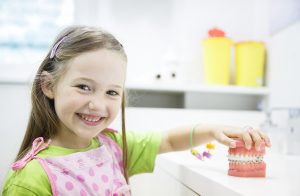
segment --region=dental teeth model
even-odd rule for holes
[[[265,177],[266,175],[266,165],[264,161],[263,162],[263,157],[265,153],[265,143],[261,142],[259,151],[257,151],[254,145],[254,143],[249,150],[245,148],[244,142],[241,140],[236,140],[236,148],[229,148],[228,153],[229,166],[228,175],[232,176],[243,177]]]

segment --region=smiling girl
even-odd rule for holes
[[[92,27],[69,27],[61,32],[40,66],[33,83],[31,98],[32,98],[32,108],[26,132],[18,154],[7,177],[2,194],[7,195],[106,195],[131,195],[128,183],[128,178],[133,175],[145,172],[152,172],[157,154],[162,153],[187,149],[190,147],[189,141],[191,137],[194,145],[199,145],[214,139],[225,145],[235,148],[234,138],[242,138],[247,146],[251,146],[253,141],[258,148],[263,139],[270,146],[268,137],[261,131],[248,128],[246,131],[239,127],[220,125],[199,124],[174,128],[167,131],[142,133],[132,132],[126,132],[125,123],[125,102],[124,85],[126,77],[127,58],[123,47],[115,37],[100,29]],[[121,133],[108,128],[121,109],[122,118],[122,128]]]

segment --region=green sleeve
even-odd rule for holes
[[[22,196],[26,195],[31,196],[38,196],[42,195],[44,196],[48,196],[52,195],[50,186],[47,175],[46,174],[41,166],[37,161],[38,160],[31,160],[22,170],[16,171],[9,171],[2,191],[2,195],[5,196]]]
[[[9,187],[4,189],[2,193],[3,196],[26,196],[24,195],[29,196],[37,196],[39,195],[29,189],[25,187],[16,185],[15,184],[11,184]]]
[[[129,176],[133,176],[133,175],[141,173],[152,172],[154,168],[155,162],[156,157],[159,151],[160,146],[162,137],[161,132],[135,132],[131,131],[126,133],[127,142],[128,148],[128,172]],[[122,149],[122,135],[119,133],[112,134],[112,133],[105,134],[110,137],[117,142]]]

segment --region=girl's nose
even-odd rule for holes
[[[94,105],[92,101],[90,101],[88,105],[88,106],[90,110],[94,110]]]
[[[88,106],[89,110],[94,111],[103,111],[105,108],[105,101],[102,99],[97,98],[96,100],[96,98],[91,100],[90,101],[88,104]]]

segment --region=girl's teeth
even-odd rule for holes
[[[100,120],[101,118],[102,117],[90,118],[82,114],[79,115],[85,120],[91,122],[96,122]]]

